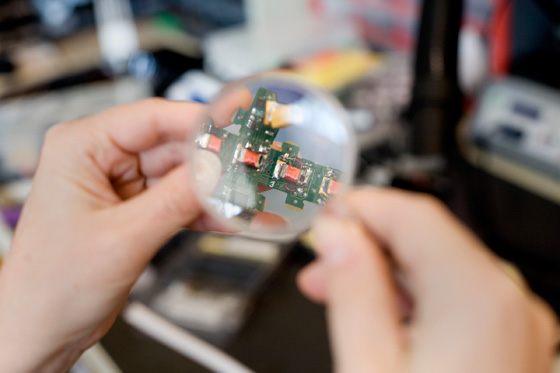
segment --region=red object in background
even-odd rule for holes
[[[210,140],[208,146],[208,150],[217,153],[220,151],[222,143],[222,140],[218,137],[214,135],[211,135]]]
[[[255,169],[260,167],[260,163],[261,157],[259,154],[249,150],[246,150],[245,153],[243,160],[243,163]]]
[[[507,74],[509,70],[511,59],[511,49],[512,15],[513,1],[509,0],[495,0],[495,10],[489,26],[489,33],[488,37],[490,46],[490,71],[492,76],[502,76]]]
[[[288,166],[285,177],[285,180],[290,182],[297,183],[300,175],[301,171],[299,168],[292,166]]]
[[[348,15],[353,18],[366,41],[375,46],[385,49],[403,51],[413,53],[416,41],[417,22],[420,14],[421,6],[421,0],[330,0],[339,6],[334,8],[338,12],[342,9]],[[483,34],[487,32],[491,22],[495,17],[496,11],[502,2],[506,3],[512,0],[465,0],[464,9],[464,25],[473,26]]]

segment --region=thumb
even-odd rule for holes
[[[316,230],[320,261],[325,266],[328,319],[336,368],[336,372],[384,372],[397,371],[403,344],[403,336],[399,322],[399,313],[393,284],[388,265],[379,246],[371,240],[359,223],[352,220],[329,216],[320,218],[316,226]]]

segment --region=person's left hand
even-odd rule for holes
[[[179,228],[187,226],[203,229],[215,227],[209,218],[203,216],[189,184],[189,165],[183,162],[186,138],[200,120],[205,106],[189,103],[175,103],[157,99],[153,99],[113,109],[91,117],[57,125],[48,131],[31,193],[23,211],[10,252],[0,272],[0,371],[61,371],[69,368],[78,356],[108,331],[134,282],[161,245]],[[239,104],[213,116],[215,121],[227,121]],[[250,96],[239,101],[250,102]]]

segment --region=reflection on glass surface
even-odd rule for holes
[[[355,163],[356,150],[354,137],[344,111],[338,102],[326,92],[284,75],[269,75],[243,81],[221,94],[210,107],[196,136],[196,151],[192,152],[196,167],[206,175],[210,164],[218,165],[218,177],[196,177],[196,189],[203,205],[211,215],[232,228],[246,230],[250,232],[287,233],[297,233],[307,228],[315,214],[351,182]]]

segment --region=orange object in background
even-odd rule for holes
[[[384,66],[384,60],[379,54],[363,49],[347,49],[343,50],[326,50],[310,56],[292,61],[293,71],[307,81],[320,86],[331,91],[335,91],[379,69]]]

